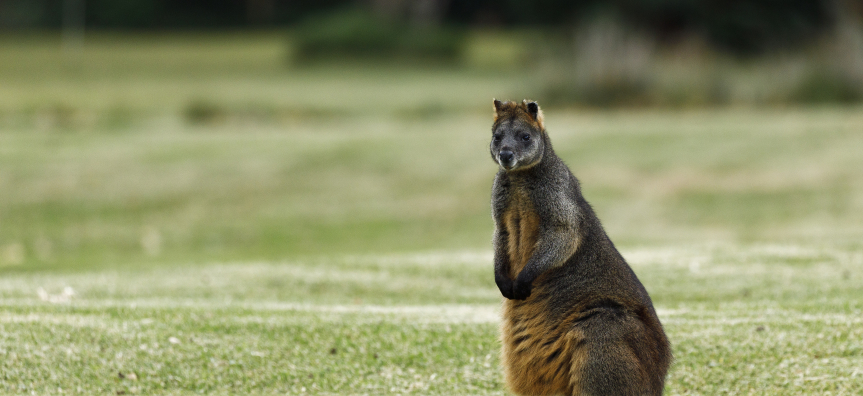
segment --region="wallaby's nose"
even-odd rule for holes
[[[514,154],[512,151],[506,150],[502,150],[499,154],[500,161],[504,164],[506,164],[511,163],[514,158]]]

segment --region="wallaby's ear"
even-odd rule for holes
[[[527,108],[528,112],[534,119],[534,120],[538,120],[539,114],[539,108],[538,104],[534,101],[531,101],[526,103]]]
[[[532,117],[539,127],[543,132],[545,129],[542,111],[540,109],[538,104],[534,101],[529,101],[526,99],[522,102],[526,109],[528,114]]]
[[[496,122],[499,116],[502,105],[502,102],[496,99],[493,99],[494,115],[494,121]]]

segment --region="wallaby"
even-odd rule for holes
[[[493,183],[492,206],[495,229],[493,242],[495,282],[505,298],[501,331],[502,358],[507,386],[519,395],[662,395],[666,373],[672,359],[669,343],[646,290],[608,237],[591,207],[582,195],[579,182],[554,151],[544,125],[543,114],[536,102],[526,100],[519,103],[494,100],[494,118],[490,151],[499,168]]]

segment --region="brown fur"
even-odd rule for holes
[[[520,103],[509,101],[503,102],[493,101],[495,113],[494,114],[494,121],[497,122],[499,118],[513,117],[517,117],[524,121],[533,125],[539,130],[545,132],[544,117],[541,109],[535,119],[528,114],[527,105],[532,102],[526,99]],[[500,103],[500,105],[496,105],[495,103]]]
[[[509,234],[508,245],[508,252],[511,260],[510,275],[514,280],[521,271],[533,252],[538,236],[539,219],[537,215],[530,206],[530,202],[525,197],[513,197],[517,202],[512,203],[509,209],[504,216],[504,226]]]
[[[523,395],[548,395],[560,393],[571,394],[574,385],[571,373],[574,363],[581,360],[583,354],[579,345],[583,344],[583,336],[577,330],[571,331],[560,323],[550,322],[544,313],[541,305],[534,300],[520,301],[510,300],[504,305],[502,333],[502,356],[504,363],[506,382],[513,392]]]
[[[507,386],[519,395],[658,395],[662,393],[665,375],[671,361],[670,347],[646,291],[608,238],[590,206],[582,197],[578,181],[554,153],[543,122],[542,112],[534,102],[496,102],[491,155],[501,166],[494,184],[492,205],[495,222],[495,281],[505,297],[501,330],[502,360]],[[505,151],[512,153],[512,160],[503,160]]]

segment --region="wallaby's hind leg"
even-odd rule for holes
[[[629,348],[624,345],[617,345],[601,341],[585,347],[583,353],[574,355],[574,359],[581,360],[578,362],[574,361],[573,369],[578,370],[573,376],[573,396],[583,396],[587,395],[596,396],[606,395],[633,396],[651,395],[655,394],[649,390],[647,378],[635,356]]]
[[[662,395],[664,378],[668,365],[668,360],[663,356],[657,356],[651,352],[656,349],[655,338],[650,336],[644,324],[630,317],[623,316],[607,317],[597,315],[587,320],[591,323],[581,323],[578,327],[585,325],[585,341],[573,349],[571,375],[572,395],[589,395],[593,396],[608,395],[633,396]]]

